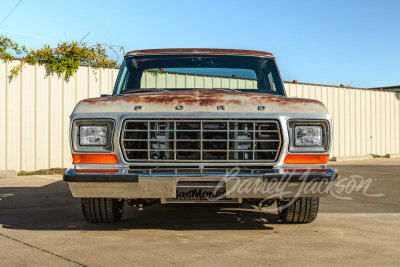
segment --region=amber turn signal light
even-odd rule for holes
[[[287,164],[326,164],[328,163],[329,155],[324,155],[306,154],[290,154],[285,156],[284,163]]]
[[[284,169],[284,172],[288,172],[301,173],[314,172],[318,172],[323,173],[327,171],[327,169]]]
[[[116,155],[112,154],[74,154],[72,155],[73,159],[73,163],[76,164],[117,164],[118,162]]]
[[[75,169],[74,171],[77,173],[118,173],[118,169]]]

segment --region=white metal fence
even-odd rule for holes
[[[81,66],[76,74],[68,81],[54,74],[47,73],[45,66],[27,66],[17,78],[9,79],[9,70],[20,61],[9,63],[0,62],[0,170],[21,170],[28,171],[58,167],[70,167],[72,161],[69,143],[69,116],[77,102],[83,99],[111,93],[119,69],[99,69],[93,72],[93,68],[86,66]],[[329,86],[292,83],[285,83],[288,95],[316,99],[323,102],[333,117],[333,148],[331,156],[357,156],[369,154],[376,154],[380,155],[400,153],[400,93],[387,92]],[[161,75],[156,75],[157,83],[160,87],[163,81],[168,82],[168,77]],[[239,81],[225,81],[224,87],[234,87]],[[170,73],[169,81],[177,81],[179,77],[174,77]],[[201,83],[201,78],[188,77],[197,81]]]

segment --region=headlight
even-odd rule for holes
[[[288,122],[289,140],[289,151],[292,152],[307,152],[305,153],[324,152],[329,151],[330,141],[330,122],[327,120],[291,120]]]
[[[295,146],[315,147],[319,147],[323,145],[323,133],[322,126],[296,126],[295,129]]]
[[[80,145],[92,145],[103,146],[107,145],[107,126],[80,126],[79,131],[80,141]]]

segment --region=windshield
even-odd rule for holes
[[[114,94],[122,94],[133,93],[142,91],[163,90],[185,90],[206,89],[215,90],[220,89],[262,93],[280,95],[284,95],[283,86],[275,64],[274,60],[269,58],[250,57],[242,56],[215,56],[211,55],[189,56],[172,56],[144,56],[127,58],[124,62],[115,89]]]

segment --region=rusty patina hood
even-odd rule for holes
[[[307,113],[328,114],[327,110],[321,102],[315,100],[298,98],[293,98],[267,94],[257,93],[251,93],[236,91],[208,90],[182,90],[178,91],[146,92],[82,100],[76,107],[73,113],[92,113],[133,112],[138,105],[141,108],[136,108],[136,112],[153,112],[157,113],[168,112],[207,112],[212,113],[217,111],[217,106],[223,106],[225,107],[217,112],[231,112],[248,113],[259,112],[259,106],[265,106],[264,113]],[[176,106],[183,106],[183,110],[177,110]]]

